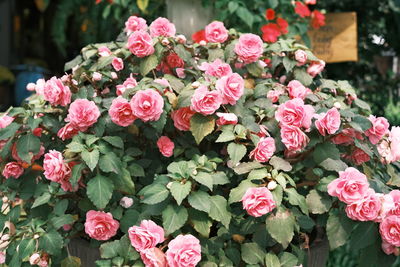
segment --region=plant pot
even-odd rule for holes
[[[90,247],[90,246],[89,242],[83,239],[75,238],[76,239],[72,239],[68,245],[68,250],[71,256],[74,256],[80,258],[81,260],[82,267],[94,267],[96,266],[95,261],[100,260],[101,258],[99,249],[97,248]]]
[[[211,22],[212,16],[213,11],[211,7],[205,8],[202,5],[201,0],[167,0],[167,15],[168,19],[172,21],[175,25],[178,33],[182,33],[189,38],[193,35],[192,34],[202,29]]]

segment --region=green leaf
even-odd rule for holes
[[[245,243],[241,245],[241,254],[243,261],[244,261],[249,264],[261,264],[264,262],[265,252],[257,243]]]
[[[279,2],[278,0],[267,0],[268,4],[268,7],[274,9],[278,6]]]
[[[237,144],[232,142],[228,145],[227,150],[229,155],[231,160],[232,160],[232,165],[235,166],[236,166],[236,164],[240,162],[241,159],[245,156],[247,151],[245,146],[242,144]]]
[[[252,162],[243,162],[233,168],[236,174],[241,175],[250,172],[251,170],[264,167],[265,166],[256,161]]]
[[[312,84],[313,78],[302,68],[295,68],[294,71],[294,75],[295,79],[301,82],[304,86],[308,86]]]
[[[191,190],[192,183],[189,181],[188,181],[184,184],[178,181],[173,181],[170,190],[172,195],[175,199],[177,201],[178,205],[181,205],[182,201],[188,196]]]
[[[139,195],[143,195],[144,197],[142,200],[143,203],[148,204],[156,204],[161,202],[167,198],[169,194],[169,191],[164,184],[154,183],[150,185],[143,188],[139,193]]]
[[[39,152],[41,144],[40,143],[40,139],[32,134],[28,133],[29,134],[23,135],[17,142],[17,146],[16,144],[18,156],[24,161],[30,163],[32,159],[33,156]]]
[[[283,252],[280,257],[280,263],[282,267],[292,267],[297,265],[298,261],[297,257],[292,254],[287,252]]]
[[[68,257],[61,261],[61,267],[80,267],[82,266],[81,259],[78,257],[72,256],[68,256]]]
[[[192,56],[190,52],[186,50],[186,49],[183,45],[179,44],[174,48],[174,50],[178,56],[186,62],[190,62],[192,60]]]
[[[156,55],[154,54],[151,55],[146,57],[140,64],[140,72],[142,76],[144,76],[148,74],[151,71],[156,68],[159,62],[159,61]]]
[[[174,232],[182,227],[186,222],[188,217],[188,213],[186,209],[182,206],[170,205],[168,205],[166,209],[162,212],[163,223],[163,227],[166,232],[167,236],[168,235]]]
[[[308,215],[308,208],[305,197],[301,195],[293,188],[289,188],[285,189],[285,193],[286,192],[288,196],[288,200],[290,204],[294,205],[299,206],[301,210],[304,214]]]
[[[242,198],[248,188],[257,186],[257,185],[249,180],[243,180],[237,187],[230,190],[229,198],[229,202],[230,204],[241,201]]]
[[[352,250],[357,251],[373,244],[375,241],[379,239],[378,225],[374,222],[360,222],[353,232],[351,234],[350,242],[350,246]]]
[[[190,124],[190,130],[195,139],[197,144],[200,144],[204,137],[210,134],[214,129],[215,123],[215,119],[211,117],[206,117],[198,113],[196,113],[191,117]]]
[[[40,248],[52,255],[56,255],[60,254],[62,248],[64,243],[62,237],[58,232],[54,230],[50,230],[50,231],[46,233],[40,238],[39,245]]]
[[[347,242],[348,237],[351,230],[351,223],[348,218],[347,219],[345,215],[339,216],[331,210],[327,223],[326,229],[330,247],[331,251],[343,245]]]
[[[330,199],[323,196],[315,190],[311,190],[309,194],[307,195],[306,200],[309,210],[312,214],[322,214],[329,211],[329,209],[331,206],[331,201]]]
[[[196,191],[198,192],[193,192],[189,195],[188,200],[189,204],[195,209],[200,210],[198,211],[203,211],[207,213],[210,211],[211,206],[211,202],[210,197],[206,192],[202,191]]]
[[[254,62],[254,63],[247,64],[246,67],[247,71],[253,76],[256,77],[260,77],[262,75],[263,71],[263,69],[258,62]]]
[[[334,160],[339,160],[340,158],[340,153],[338,149],[335,144],[329,142],[325,142],[327,143],[318,144],[315,148],[313,155],[314,161],[318,164],[322,163],[326,159],[330,158]]]
[[[106,136],[102,138],[104,140],[114,146],[118,148],[119,148],[123,149],[124,145],[122,138],[118,136]]]
[[[208,52],[209,55],[208,60],[209,62],[213,62],[215,60],[219,58],[219,59],[223,59],[224,57],[224,50],[220,48],[216,48],[212,49],[209,49]]]
[[[115,240],[115,241],[105,243],[101,245],[99,249],[100,251],[101,258],[108,259],[113,258],[119,256],[118,251],[119,253],[120,247],[120,242],[119,240]]]
[[[276,241],[282,245],[284,249],[287,248],[292,239],[294,235],[295,218],[292,213],[288,210],[278,210],[275,214],[271,214],[267,217],[266,222],[266,228],[268,232]]]
[[[223,197],[218,195],[216,196],[212,196],[210,197],[211,205],[209,216],[213,219],[220,222],[227,228],[229,228],[229,224],[231,219],[231,214],[228,210],[228,205],[227,200]]]
[[[331,159],[332,158],[328,158],[324,160],[323,160],[319,165],[325,169],[331,171],[337,171],[335,172],[343,171],[348,167],[343,161],[339,160]]]
[[[97,165],[99,158],[99,150],[97,149],[93,149],[93,150],[89,152],[90,151],[84,150],[81,154],[81,156],[83,160],[84,160],[86,164],[90,169],[92,172]]]
[[[246,24],[251,28],[253,24],[254,20],[254,16],[253,15],[246,7],[241,6],[237,8],[236,11],[237,16]]]
[[[292,170],[292,167],[289,162],[279,157],[275,156],[274,156],[269,160],[269,164],[273,166],[275,170],[282,170],[286,172],[288,172]]]
[[[133,181],[129,171],[125,169],[122,169],[122,171],[120,175],[111,175],[111,177],[115,186],[115,189],[123,193],[124,194],[131,194],[129,195],[135,194],[135,185]]]
[[[223,185],[229,183],[230,181],[226,174],[223,172],[217,172],[212,174],[213,184],[216,185]]]
[[[239,4],[238,3],[234,1],[230,1],[228,5],[228,9],[231,14],[235,12],[239,6]]]
[[[31,208],[35,208],[44,204],[48,203],[48,201],[49,201],[51,197],[50,193],[46,192],[45,191],[42,195],[35,199],[35,200]]]
[[[65,214],[63,215],[51,218],[50,221],[52,225],[53,225],[55,229],[58,229],[62,227],[63,225],[68,224],[72,224],[74,221],[74,219],[72,215],[68,214]]]
[[[369,120],[369,119],[363,116],[357,115],[354,117],[353,117],[351,122],[350,123],[351,126],[355,129],[361,132],[368,130],[370,127],[371,129],[372,124]]]
[[[20,125],[16,123],[13,122],[8,126],[6,128],[0,129],[0,140],[5,140],[13,136],[17,131],[20,127]]]
[[[82,172],[85,167],[86,166],[82,163],[81,163],[74,166],[73,167],[72,171],[72,175],[70,179],[70,184],[71,182],[72,187],[76,187],[75,186],[78,182],[82,175]]]
[[[294,67],[296,66],[297,62],[298,61],[292,60],[288,57],[284,57],[283,59],[283,63],[284,67],[287,72],[291,72]]]
[[[265,263],[266,267],[281,267],[281,264],[279,259],[276,255],[272,253],[268,253],[265,257]]]
[[[97,176],[93,178],[88,182],[87,187],[87,194],[89,198],[96,207],[101,210],[105,208],[109,202],[113,193],[114,185],[110,180],[109,178],[99,175],[97,175]]]
[[[165,74],[164,77],[166,79],[167,79],[172,88],[172,89],[178,93],[182,92],[181,91],[185,86],[185,84],[179,79],[174,76],[169,74]]]
[[[118,174],[120,174],[122,170],[122,164],[120,160],[115,153],[111,152],[101,156],[99,162],[99,166],[102,171],[107,172],[112,172]]]
[[[34,252],[36,245],[36,240],[32,239],[23,239],[19,245],[19,246],[18,250],[20,258],[23,259],[29,256]]]
[[[261,180],[266,177],[269,173],[267,169],[263,168],[262,169],[258,169],[254,170],[251,171],[248,176],[248,180]]]
[[[69,152],[78,153],[79,153],[85,150],[86,149],[84,145],[80,143],[76,142],[75,143],[74,141],[70,143],[66,146]]]
[[[207,187],[212,191],[213,187],[213,180],[212,176],[208,173],[204,172],[198,172],[198,174],[196,175],[192,175],[192,178],[199,183],[206,186]]]
[[[225,130],[227,131],[223,131],[219,136],[215,142],[218,143],[231,141],[235,139],[236,138],[235,134],[231,131],[229,130]]]
[[[63,199],[58,202],[57,203],[54,207],[54,214],[60,216],[64,214],[68,207],[69,202],[68,201],[67,199]]]
[[[137,224],[139,220],[140,215],[138,211],[131,209],[127,209],[129,210],[126,210],[123,216],[120,221],[120,229],[125,233],[127,233],[129,228],[132,226]]]
[[[207,215],[207,213],[202,212],[198,211],[191,209],[193,210],[189,210],[190,220],[193,225],[193,228],[204,237],[208,238],[210,233],[210,229],[212,225],[212,222]]]

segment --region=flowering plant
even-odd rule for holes
[[[35,91],[24,107],[11,108],[0,118],[1,162],[3,182],[0,186],[2,196],[0,260],[11,266],[20,266],[24,262],[45,266],[50,265],[77,266],[80,260],[68,253],[67,246],[72,238],[84,238],[100,249],[102,259],[97,261],[98,266],[123,266],[143,263],[147,266],[240,266],[244,265],[293,266],[307,262],[307,251],[317,240],[327,236],[330,248],[334,249],[350,242],[369,264],[394,261],[400,246],[399,191],[392,188],[400,186],[396,161],[400,159],[399,127],[390,127],[385,119],[372,116],[368,105],[357,97],[348,82],[323,79],[321,73],[325,63],[317,58],[306,47],[291,40],[280,40],[272,44],[263,43],[259,36],[225,29],[224,23],[212,22],[207,38],[215,41],[200,45],[188,43],[184,36],[176,34],[175,26],[164,18],[158,18],[149,25],[142,18],[130,17],[126,24],[126,39],[104,44],[93,44],[82,49],[82,54],[66,65],[67,75],[28,85],[28,89]]]

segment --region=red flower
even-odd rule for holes
[[[311,13],[308,7],[304,4],[302,2],[296,1],[295,4],[295,13],[302,17],[302,18],[307,17],[311,15]]]
[[[314,29],[318,29],[323,26],[325,25],[325,15],[318,11],[319,10],[314,10],[311,15],[312,19],[311,21],[311,25]]]
[[[175,53],[170,53],[166,58],[165,60],[169,67],[174,68],[180,68],[184,67],[184,61]]]
[[[276,42],[278,38],[281,34],[281,31],[278,25],[274,23],[269,23],[263,26],[262,26],[261,30],[263,33],[262,37],[265,42],[272,43]]]
[[[205,30],[203,29],[198,31],[192,35],[192,40],[196,43],[201,43],[199,42],[204,41],[206,42]]]
[[[276,23],[277,23],[281,33],[283,34],[287,34],[288,32],[288,26],[289,26],[287,21],[285,19],[281,18],[277,18]]]
[[[275,11],[273,9],[269,8],[268,10],[267,8],[265,15],[267,20],[273,20],[275,17]]]

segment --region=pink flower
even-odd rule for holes
[[[400,216],[391,215],[383,219],[383,220],[380,224],[380,233],[383,241],[386,242],[391,245],[398,247],[400,247]]]
[[[31,255],[29,259],[30,266],[31,265],[37,265],[40,261],[41,258],[39,253],[35,253]]]
[[[205,33],[207,41],[213,43],[221,43],[225,42],[228,38],[228,31],[225,27],[223,22],[218,21],[214,21],[206,26],[205,29]]]
[[[121,199],[119,203],[122,207],[127,208],[128,208],[132,206],[134,201],[133,200],[133,199],[125,196],[122,198]]]
[[[301,127],[305,128],[307,130],[311,127],[311,120],[314,114],[314,108],[310,105],[304,105],[303,99],[298,98],[294,98],[296,99],[289,100],[279,106],[275,114],[276,120],[282,125],[287,125]]]
[[[143,31],[147,29],[147,27],[146,20],[140,17],[134,16],[130,16],[126,22],[125,23],[125,32],[129,35],[133,32],[139,31]]]
[[[6,128],[8,126],[14,121],[14,118],[7,115],[2,115],[4,116],[0,117],[0,129]]]
[[[168,80],[164,78],[157,78],[159,79],[155,79],[154,82],[159,84],[165,87],[170,87],[170,84]]]
[[[298,50],[296,50],[295,54],[295,58],[298,63],[297,65],[299,66],[304,65],[307,61],[307,55],[305,51],[300,49]]]
[[[127,89],[136,87],[138,83],[137,82],[135,78],[134,78],[132,74],[130,74],[130,77],[126,79],[122,85],[117,85],[116,88],[117,88],[116,93],[119,96],[121,96]]]
[[[140,252],[150,248],[154,248],[158,244],[164,242],[165,238],[164,237],[164,232],[163,228],[159,226],[150,220],[143,220],[139,226],[133,226],[128,229],[128,234],[132,245],[136,250]]]
[[[143,121],[157,121],[160,117],[163,112],[164,102],[163,97],[156,91],[151,89],[142,90],[137,92],[132,98],[130,102],[131,107],[134,115]]]
[[[111,53],[110,49],[106,46],[102,46],[98,48],[98,54],[102,57],[106,57],[111,55]]]
[[[44,95],[44,90],[46,83],[45,79],[41,78],[43,79],[38,79],[36,82],[35,90],[38,95]]]
[[[388,194],[384,195],[384,200],[382,205],[383,207],[382,212],[384,217],[392,215],[400,216],[400,190],[393,190]]]
[[[150,27],[150,31],[151,37],[159,37],[157,36],[171,37],[175,35],[176,34],[176,30],[175,25],[168,20],[168,19],[161,17],[159,17],[151,23]]]
[[[320,73],[322,72],[322,71],[325,67],[325,62],[322,60],[318,60],[320,61],[313,61],[309,67],[307,69],[307,73],[313,77],[314,77]]]
[[[150,35],[146,32],[142,31],[136,31],[130,35],[128,39],[127,46],[132,53],[136,56],[140,58],[148,56],[154,53],[154,49],[152,39]]]
[[[99,211],[90,210],[86,214],[85,231],[91,238],[102,241],[107,240],[116,235],[119,227],[119,222],[113,218],[112,214]]]
[[[277,88],[279,89],[273,89],[268,91],[267,95],[267,99],[268,98],[270,99],[272,103],[275,103],[279,101],[279,97],[283,94],[284,94],[284,90],[281,88]]]
[[[92,80],[95,81],[101,81],[102,77],[102,74],[98,72],[93,72],[92,76]]]
[[[0,251],[0,264],[4,264],[6,260],[6,253],[4,251]]]
[[[364,197],[359,200],[348,205],[345,210],[348,217],[353,220],[360,221],[375,221],[378,217],[380,213],[381,207],[381,201],[378,195],[377,195],[371,188]]]
[[[128,126],[134,122],[136,118],[133,114],[131,106],[129,102],[125,99],[121,97],[118,97],[113,100],[111,105],[109,109],[109,114],[112,121],[116,124],[124,127]]]
[[[195,90],[194,94],[191,99],[191,106],[192,110],[193,110],[200,113],[204,115],[210,115],[214,113],[220,106],[222,103],[222,97],[219,91],[213,90],[215,91],[209,91],[207,87],[203,85],[200,86],[200,87]]]
[[[287,149],[293,152],[299,151],[306,147],[309,141],[309,139],[307,135],[298,127],[289,125],[282,125],[282,127],[280,131],[281,136],[281,140]]]
[[[219,118],[216,122],[218,126],[227,125],[231,124],[232,125],[236,125],[238,121],[238,117],[233,113],[223,113],[217,112],[216,114]]]
[[[389,125],[389,123],[386,118],[382,117],[376,117],[372,115],[370,115],[368,119],[369,119],[372,124],[372,127],[368,129],[365,133],[365,135],[369,137],[370,142],[373,144],[377,144],[383,137],[385,135],[388,133]]]
[[[328,134],[330,135],[335,133],[340,127],[341,122],[340,118],[340,114],[338,110],[336,108],[332,108],[326,113],[317,114],[314,116],[318,119],[315,121],[315,125],[319,132],[322,136],[326,136]]]
[[[356,131],[355,129],[351,128],[347,128],[345,129],[344,129],[338,134],[331,139],[334,144],[350,145],[350,144],[354,143],[354,138],[358,138],[356,139],[361,140],[363,139],[362,134]]]
[[[201,258],[201,246],[199,240],[194,236],[189,234],[185,235],[180,234],[176,238],[169,242],[168,247],[166,254],[167,260],[169,267],[194,267],[200,262]]]
[[[186,77],[185,70],[184,68],[176,68],[176,72],[178,77],[182,79],[184,79]]]
[[[26,87],[27,90],[30,91],[35,91],[36,85],[37,84],[30,82],[32,83],[28,83]]]
[[[364,196],[368,193],[369,188],[369,184],[365,175],[353,167],[349,167],[344,171],[339,171],[339,177],[328,184],[328,192],[330,196],[338,197],[340,201],[347,203],[345,204],[350,204],[354,202],[362,200]]]
[[[199,67],[200,70],[205,71],[205,74],[219,78],[229,75],[232,73],[232,70],[229,64],[225,63],[220,59],[216,59],[211,63],[203,62]]]
[[[191,117],[196,113],[189,108],[191,107],[184,107],[177,110],[172,111],[171,116],[172,120],[174,121],[174,125],[178,130],[185,131],[189,131],[190,129],[190,121]]]
[[[361,149],[360,148],[356,148],[351,155],[351,159],[356,165],[360,165],[365,162],[368,162],[370,160],[370,156],[365,152]]]
[[[394,127],[393,126],[389,134],[390,146],[392,161],[393,162],[400,160],[400,127],[398,126]]]
[[[246,193],[243,195],[242,200],[243,207],[247,212],[250,215],[254,217],[259,217],[268,213],[272,211],[276,206],[276,205],[271,192],[265,187],[253,187],[247,189]]]
[[[142,260],[146,267],[167,267],[166,261],[166,257],[162,250],[156,247],[147,249],[141,251],[140,255]]]
[[[49,152],[45,154],[43,162],[44,174],[45,178],[49,180],[59,183],[67,177],[69,178],[71,174],[71,170],[67,163],[65,163],[63,156],[61,153],[55,150],[50,150]]]
[[[47,81],[44,87],[44,99],[54,106],[59,105],[63,106],[67,106],[71,101],[71,92],[68,86],[65,86],[60,79],[55,78],[57,77],[52,77],[51,79]]]
[[[377,146],[377,149],[379,154],[381,158],[381,162],[384,164],[388,164],[392,162],[392,154],[390,144],[386,140],[382,140]]]
[[[400,251],[398,247],[397,249],[396,246],[394,246],[384,241],[383,240],[381,247],[385,254],[389,255],[394,254],[395,256],[399,256],[400,255]]]
[[[23,174],[24,170],[21,164],[17,162],[10,162],[6,164],[2,172],[2,175],[7,179],[11,177],[15,178],[16,179],[20,177]]]
[[[81,131],[85,131],[94,124],[95,124],[100,116],[100,109],[96,106],[95,102],[84,99],[76,99],[70,106],[68,110],[68,114],[66,120],[68,122],[70,122],[73,127]]]
[[[171,157],[173,154],[174,147],[174,143],[166,136],[162,136],[158,139],[157,143],[157,147],[158,147],[161,154],[166,157]]]
[[[313,92],[311,90],[307,88],[298,81],[296,80],[291,80],[287,86],[288,91],[290,99],[296,98],[300,98],[304,100],[306,96],[307,95]]]
[[[275,140],[271,137],[264,137],[260,139],[260,140],[257,144],[256,148],[254,150],[250,152],[250,158],[254,159],[259,162],[267,162],[273,155],[276,149],[275,144]]]
[[[222,104],[228,104],[235,105],[236,103],[244,93],[244,81],[242,77],[238,74],[237,73],[233,73],[228,76],[225,76],[216,81],[216,88],[220,93],[222,96]]]
[[[71,138],[79,133],[79,129],[75,128],[71,123],[68,123],[58,131],[57,136],[64,141]]]
[[[238,42],[235,46],[234,50],[235,52],[238,56],[240,60],[247,64],[250,63],[257,61],[261,56],[263,52],[263,43],[260,37],[254,34],[245,34],[241,35]]]
[[[119,71],[123,69],[124,67],[124,63],[122,59],[117,57],[114,57],[112,61],[112,65],[115,70],[115,71]]]

